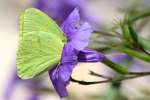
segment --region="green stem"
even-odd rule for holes
[[[133,56],[145,61],[150,62],[150,56],[142,52],[137,51],[129,49],[130,48],[125,47],[121,47],[116,49],[127,54],[131,56]]]
[[[74,82],[78,83],[82,85],[89,85],[98,84],[112,82],[120,82],[126,80],[132,79],[145,76],[149,76],[150,74],[150,72],[129,72],[129,75],[131,76],[122,76],[111,78],[111,77],[105,80],[101,81],[88,82],[86,81],[81,80],[77,80],[71,77],[71,81]],[[100,77],[102,76],[100,75],[99,75]]]
[[[110,60],[106,58],[106,59],[101,62],[111,68],[117,72],[121,74],[127,74],[128,72],[128,71],[127,67],[124,66],[113,62]]]
[[[138,37],[139,41],[145,49],[150,50],[150,40],[145,39],[142,37]]]
[[[133,17],[127,22],[132,23],[133,23],[138,20],[142,18],[149,17],[150,15],[150,11],[146,11],[144,12],[143,12]]]

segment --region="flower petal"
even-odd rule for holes
[[[79,7],[82,11],[83,7],[82,7],[84,3],[85,5],[85,0],[37,0],[36,4],[35,2],[35,7],[41,10],[46,13],[58,22],[59,24],[63,22],[74,9],[75,7]]]
[[[13,74],[11,76],[12,79],[10,80],[8,85],[5,90],[6,90],[4,94],[5,98],[10,99],[12,94],[13,94],[13,92],[15,88],[20,80],[21,79],[17,76],[16,72],[17,74],[16,70],[16,68],[13,72]]]
[[[61,28],[65,35],[68,39],[71,39],[74,34],[78,31],[77,27],[76,27],[80,20],[79,11],[77,8],[75,8],[65,21],[63,23],[61,26]]]
[[[88,44],[88,42],[90,35],[92,31],[92,29],[90,25],[86,22],[81,25],[79,24],[81,24],[80,21],[80,17],[78,8],[75,8],[71,14],[69,16],[65,22],[61,25],[61,29],[62,29],[65,35],[68,39],[69,42],[73,45],[75,49],[80,50],[84,49]]]
[[[121,64],[127,60],[131,61],[132,59],[133,58],[125,54],[117,54],[119,55],[115,55],[112,59],[112,61],[116,63]]]
[[[105,56],[101,53],[97,53],[99,52],[89,49],[85,49],[81,51],[80,51],[78,55],[78,61],[81,62],[97,62],[101,61],[105,59]]]
[[[61,62],[62,64],[67,63],[75,63],[76,65],[77,61],[77,56],[79,51],[74,48],[74,44],[73,46],[69,41],[68,43],[64,45],[63,51],[61,57]]]
[[[53,18],[55,19],[57,19],[55,18],[59,16],[57,15],[59,10],[61,6],[61,4],[57,2],[61,1],[59,0],[38,0],[35,5],[35,7],[41,10],[46,13]],[[59,15],[60,15],[60,14],[59,13]]]
[[[74,66],[75,65],[66,64],[62,64],[64,65],[60,65],[56,67],[49,71],[49,75],[53,85],[55,89],[61,98],[64,97],[68,96],[68,93],[66,87],[69,83],[70,78],[72,71],[72,70]]]
[[[28,98],[30,99],[28,100],[38,100],[39,96],[39,94],[38,93],[34,93],[30,95],[32,96]]]
[[[77,34],[73,35],[71,41],[70,41],[72,45],[73,45],[75,49],[79,50],[83,50],[87,45],[88,47],[88,43],[91,33],[92,33],[92,29],[90,25],[88,23],[84,23],[81,27],[76,33]]]
[[[55,67],[49,71],[49,75],[54,86],[54,87],[58,93],[60,97],[64,97],[68,95],[66,87],[69,83],[71,74],[72,74],[73,69],[77,63],[77,52],[69,43],[65,45],[63,50],[62,57],[60,64],[56,67]]]

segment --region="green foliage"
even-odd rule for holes
[[[122,65],[118,64],[117,64],[113,62],[108,59],[106,59],[101,62],[103,63],[111,68],[117,72],[121,74],[127,74],[128,72],[128,68]]]
[[[131,15],[128,21],[128,23],[133,24],[131,23],[135,23],[135,22],[144,18],[150,17],[150,10],[145,10],[138,12],[132,16]]]
[[[112,82],[112,84],[111,88],[108,93],[105,99],[103,100],[129,100],[124,96],[122,95],[120,89],[120,84],[122,83],[118,82]]]
[[[146,39],[142,37],[139,33],[140,30],[138,30],[142,28],[138,27],[137,22],[140,23],[139,20],[141,21],[142,20],[150,17],[150,10],[146,9],[145,10],[137,9],[139,4],[137,1],[136,4],[131,5],[131,7],[126,10],[124,18],[116,22],[118,23],[113,26],[113,27],[109,29],[109,28],[103,31],[95,32],[93,33],[96,33],[96,37],[92,39],[93,45],[91,42],[90,46],[93,48],[97,50],[98,51],[106,53],[106,54],[112,51],[113,50],[115,50],[128,55],[134,58],[137,58],[144,61],[149,62],[150,62],[150,47],[149,43],[150,43],[149,39]],[[106,60],[102,62],[111,68],[116,72],[124,74],[128,72],[126,68],[121,64],[117,64],[109,60],[110,61],[106,61]],[[94,47],[91,46],[96,46]]]

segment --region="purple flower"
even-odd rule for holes
[[[39,96],[39,94],[37,93],[33,93],[29,99],[30,100],[38,100]]]
[[[90,49],[85,49],[81,51],[80,51],[78,55],[78,61],[81,62],[86,62],[84,61],[89,62],[97,62],[99,59],[99,61],[104,59],[104,55],[100,53]]]
[[[37,5],[36,3],[35,7],[41,10],[46,13],[57,21],[61,23],[62,21],[63,23],[64,19],[66,19],[68,15],[72,12],[75,7],[81,7],[81,4],[82,6],[84,0],[38,0]]]
[[[119,55],[115,55],[115,56],[112,60],[113,62],[118,63],[120,64],[125,62],[126,60],[131,61],[134,59],[130,56],[125,54],[117,54]]]
[[[96,17],[92,16],[90,16],[94,14],[90,14],[90,12],[87,7],[87,1],[89,0],[38,0],[35,5],[35,7],[41,10],[46,13],[56,21],[60,24],[65,20],[76,7],[78,7],[80,11],[81,19],[85,21],[88,21],[91,25],[92,23],[92,27],[94,24],[94,27],[99,26],[97,27],[102,26],[99,23],[99,22]]]
[[[25,83],[32,85],[34,84],[34,86],[37,85],[39,85],[40,81],[38,80],[21,80],[17,75],[16,69],[14,69],[12,74],[11,77],[10,81],[9,81],[7,86],[5,90],[7,91],[4,91],[4,99],[7,100],[11,100],[11,97],[13,93],[15,88],[18,84],[22,82]],[[39,94],[40,93],[36,93],[32,91],[31,93],[32,93],[29,99],[30,100],[38,100]]]
[[[4,98],[7,100],[9,100],[11,97],[12,93],[20,80],[21,79],[17,76],[16,72],[16,68],[13,72],[13,75],[12,73],[11,78],[9,82],[8,81],[8,85],[5,90],[6,90],[4,93]]]
[[[66,88],[66,87],[69,83],[72,72],[75,66],[78,62],[94,62],[101,61],[105,58],[104,55],[92,50],[85,48],[88,44],[88,42],[90,35],[92,31],[91,27],[87,22],[81,23],[80,20],[79,11],[76,7],[70,15],[63,23],[61,26],[61,28],[63,31],[65,35],[68,39],[68,41],[64,46],[61,57],[60,63],[55,67],[49,71],[49,74],[55,89],[57,89],[56,90],[60,97],[64,97],[68,95]]]

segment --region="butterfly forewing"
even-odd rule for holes
[[[63,34],[59,28],[52,19],[51,19],[46,15],[40,11],[33,8],[31,8],[27,10],[21,15],[20,22],[20,29],[19,44],[17,54],[17,71],[19,76],[23,79],[28,79],[33,78],[38,75],[48,70],[53,66],[59,62],[61,55],[62,49],[64,45],[64,41],[65,37],[64,38]]]

